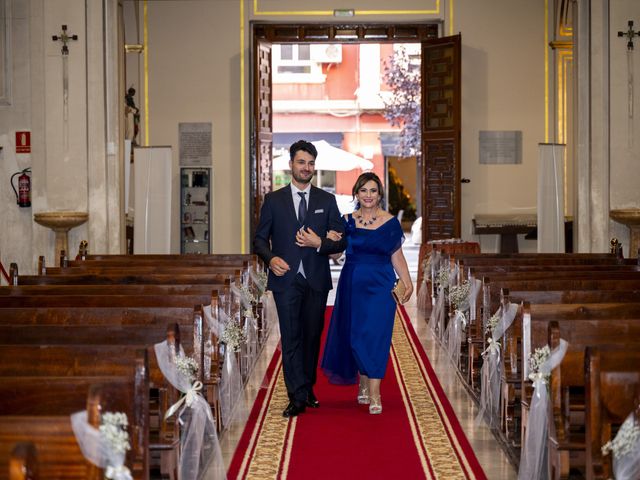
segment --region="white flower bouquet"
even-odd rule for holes
[[[175,356],[175,365],[178,372],[186,377],[191,384],[197,379],[198,369],[199,369],[196,360],[190,357],[182,355]]]
[[[449,290],[449,303],[453,305],[455,309],[463,311],[469,309],[470,283],[466,281],[459,285],[451,286]]]
[[[449,284],[449,268],[444,266],[440,268],[436,276],[436,281],[438,285],[446,289],[448,288]]]
[[[114,452],[121,453],[128,451],[131,447],[127,430],[128,422],[126,414],[121,412],[105,412],[102,416],[99,431],[104,440]]]
[[[244,299],[251,304],[254,305],[257,303],[257,300],[250,288],[249,286],[243,285],[240,288],[241,294]]]
[[[491,334],[497,325],[501,318],[500,314],[501,310],[498,310],[494,315],[490,317],[487,323],[485,331],[486,334],[491,335]]]
[[[640,438],[640,427],[632,414],[622,425],[614,439],[607,442],[602,448],[603,455],[606,455],[611,452],[615,458],[620,458],[634,451],[637,443]]]
[[[236,353],[240,351],[242,345],[247,341],[245,333],[239,322],[231,318],[226,322],[224,322],[224,328],[221,336],[220,341],[226,344],[226,346]]]
[[[547,361],[551,353],[550,348],[547,344],[544,347],[538,348],[532,353],[530,354],[528,359],[530,372],[529,375],[529,379],[533,381],[540,375],[540,368],[545,361]],[[545,379],[548,378],[549,375],[544,375]]]

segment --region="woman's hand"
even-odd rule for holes
[[[331,230],[330,229],[327,233],[326,238],[333,241],[338,241],[342,239],[342,234],[339,232]]]
[[[319,248],[321,245],[321,238],[309,227],[303,228],[302,228],[297,231],[296,236],[296,245],[300,247],[306,247]]]
[[[413,292],[413,285],[411,281],[408,282],[408,283],[402,280],[401,279],[402,282],[405,286],[405,291],[404,295],[401,300],[402,304],[406,303],[410,298]]]

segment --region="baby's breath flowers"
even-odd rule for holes
[[[175,364],[177,371],[187,378],[190,383],[192,383],[196,380],[198,372],[198,365],[195,359],[187,356],[180,355],[175,357]]]
[[[249,303],[254,304],[257,302],[256,298],[251,290],[248,286],[242,285],[240,288],[241,294],[244,300]]]
[[[449,282],[449,268],[445,267],[440,267],[440,268],[437,273],[436,277],[436,281],[438,285],[444,288],[448,288]]]
[[[463,309],[460,307],[468,308],[468,304],[470,292],[470,283],[466,281],[459,285],[451,286],[449,293],[449,302],[453,305],[455,309]]]
[[[543,346],[545,347],[538,348],[532,353],[529,356],[528,363],[529,361],[529,371],[530,369],[529,377],[533,382],[541,375],[540,370],[542,365],[550,356],[550,349],[548,345]],[[546,373],[543,378],[545,379],[549,376]]]
[[[623,423],[614,439],[607,442],[602,448],[603,455],[607,455],[610,451],[615,458],[620,458],[632,452],[637,448],[638,440],[640,440],[640,427],[633,414]]]
[[[99,431],[105,442],[109,445],[110,449],[116,453],[124,453],[130,449],[129,436],[127,430],[128,422],[126,414],[121,412],[105,412],[102,416]]]
[[[486,334],[491,335],[491,334],[497,325],[501,318],[499,311],[494,314],[494,315],[490,317],[487,323],[485,331]]]
[[[224,322],[224,329],[220,339],[224,344],[234,352],[239,352],[241,348],[242,344],[246,343],[246,336],[239,322],[229,318],[228,322]]]

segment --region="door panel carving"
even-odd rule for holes
[[[456,237],[460,237],[460,116],[460,35],[456,36],[429,40],[422,42],[422,148],[424,163],[422,207],[423,217],[423,241]]]
[[[255,57],[254,96],[254,105],[253,134],[255,139],[252,143],[256,153],[255,170],[251,169],[255,178],[251,183],[253,192],[251,232],[252,239],[259,219],[260,210],[266,194],[272,190],[272,88],[271,61],[271,44],[262,40],[256,40]]]

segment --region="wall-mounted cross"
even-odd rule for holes
[[[68,55],[69,51],[67,43],[72,40],[78,40],[78,35],[71,35],[67,34],[67,25],[61,25],[62,31],[59,35],[53,35],[52,38],[53,41],[62,41],[62,55]]]
[[[625,37],[628,39],[627,44],[627,49],[631,51],[634,49],[633,38],[636,36],[640,36],[640,32],[638,32],[633,29],[634,23],[631,19],[628,22],[628,29],[626,32],[620,31],[618,33],[618,37]]]

